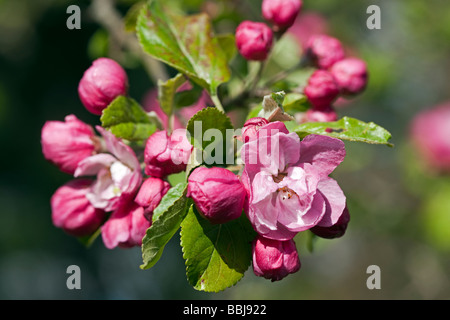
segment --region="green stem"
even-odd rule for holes
[[[216,107],[216,108],[225,113],[225,111],[217,94],[213,94],[215,95],[211,95],[211,98]]]

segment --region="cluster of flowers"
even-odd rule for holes
[[[238,218],[244,211],[257,234],[253,242],[253,269],[255,274],[274,281],[300,270],[300,260],[293,238],[300,232],[308,230],[321,237],[334,238],[344,235],[350,218],[346,203],[346,198],[336,181],[328,176],[345,158],[345,147],[342,141],[327,136],[309,135],[301,141],[296,133],[290,133],[283,122],[270,122],[266,119],[257,117],[247,121],[242,130],[243,146],[241,152],[243,167],[238,176],[224,167],[196,167],[188,177],[187,197],[191,197],[199,213],[213,224],[225,223]],[[168,175],[185,171],[193,146],[189,143],[183,130],[176,130],[170,134],[165,130],[156,131],[146,141],[142,165],[132,148],[112,133],[99,126],[95,127],[100,135],[96,134],[91,126],[70,115],[63,121],[47,121],[42,129],[41,144],[45,158],[75,178],[58,189],[51,198],[52,218],[54,225],[77,237],[89,236],[99,229],[106,248],[140,246],[146,231],[151,225],[153,211],[171,187],[167,180]],[[81,101],[88,111],[98,115],[118,96],[127,94],[128,78],[121,66],[111,59],[99,58],[83,75],[78,90]],[[331,59],[330,52],[340,51],[334,47],[321,51],[329,43],[315,40],[308,51],[322,69],[311,77],[308,92],[325,91],[329,97],[307,94],[311,101],[321,101],[314,107],[322,111],[326,101],[331,102],[328,83],[321,74],[331,66],[350,83],[347,87],[353,90],[354,80],[348,80],[348,69],[343,70],[337,63],[344,55],[334,53]],[[257,60],[265,59],[270,49],[272,30],[262,23],[245,22],[237,28],[236,37],[238,49],[245,58]],[[293,23],[301,8],[301,0],[264,0],[263,5],[263,16],[273,23],[275,31],[285,30]],[[311,89],[318,79],[322,79],[318,90]]]
[[[346,97],[354,97],[365,89],[368,78],[367,64],[361,59],[354,57],[346,57],[345,49],[339,40],[326,34],[314,34],[308,40],[304,47],[304,61],[316,69],[310,77],[306,86],[303,91],[313,107],[307,111],[304,119],[309,122],[316,121],[325,122],[338,120],[333,104],[339,96]],[[262,4],[262,13],[264,18],[272,24],[272,28],[261,22],[245,21],[240,24],[236,31],[236,43],[240,54],[248,60],[261,61],[266,60],[273,44],[274,31],[281,35],[288,30],[294,23],[302,7],[302,0],[264,0]]]

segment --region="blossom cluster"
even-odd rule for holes
[[[162,129],[154,131],[144,142],[145,149],[140,151],[102,126],[93,127],[72,115],[66,116],[65,121],[47,121],[42,129],[41,140],[44,157],[74,179],[57,189],[51,199],[52,221],[55,226],[76,237],[88,237],[99,231],[105,246],[110,249],[140,246],[147,230],[152,226],[152,214],[172,187],[168,180],[170,175],[186,171],[187,187],[186,196],[191,199],[200,215],[212,224],[224,224],[239,218],[244,212],[256,234],[252,247],[254,274],[276,282],[300,269],[300,261],[294,238],[300,232],[309,231],[322,238],[335,238],[344,235],[350,218],[345,196],[338,184],[330,175],[346,157],[345,145],[341,140],[327,136],[311,134],[301,139],[297,133],[289,131],[283,122],[254,117],[245,122],[239,139],[244,143],[240,151],[241,165],[237,173],[224,166],[202,165],[187,169],[194,147],[187,138],[185,126],[178,114],[168,119],[157,104],[153,91],[147,111],[154,111],[162,124]],[[344,50],[337,39],[324,35],[311,37],[304,55],[317,69],[310,78],[304,92],[313,106],[308,121],[328,121],[337,120],[331,105],[338,95],[355,95],[364,89],[368,77],[365,63],[355,58],[345,58]],[[261,61],[267,59],[275,34],[283,33],[292,26],[302,7],[301,0],[263,0],[262,13],[271,26],[260,22],[244,21],[236,28],[236,45],[241,55],[247,59]],[[128,95],[128,79],[125,70],[111,58],[101,58],[96,60],[81,78],[78,89],[80,100],[89,112],[99,116],[117,97]],[[212,102],[205,90],[190,111],[186,107],[184,116],[188,119],[197,111]],[[187,83],[178,90],[186,90]]]

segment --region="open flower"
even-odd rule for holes
[[[100,153],[87,158],[80,162],[75,172],[75,177],[84,176],[97,176],[97,180],[93,184],[86,196],[95,208],[99,208],[108,212],[114,210],[119,206],[119,202],[134,195],[140,185],[142,178],[140,164],[134,152],[130,147],[126,145],[113,134],[99,126],[95,128],[100,132],[104,139],[106,148],[110,153]]]
[[[325,136],[309,135],[301,141],[296,133],[289,133],[285,126],[281,126],[276,121],[259,129],[257,138],[243,145],[242,156],[245,167],[242,177],[242,181],[248,193],[248,202],[245,207],[247,215],[255,230],[264,237],[277,240],[288,240],[293,238],[298,232],[310,229],[316,225],[326,227],[336,224],[343,212],[346,204],[346,198],[336,181],[327,176],[343,161],[345,154],[345,147],[343,142],[338,139]]]

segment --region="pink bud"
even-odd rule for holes
[[[170,184],[167,182],[158,178],[148,177],[143,183],[134,201],[145,209],[144,214],[148,220],[151,220],[151,216],[154,210],[159,204],[164,195],[167,193],[170,188]]]
[[[269,53],[272,46],[273,38],[273,34],[271,29],[264,23],[248,21],[244,21],[237,27],[235,36],[236,38],[236,44],[238,49],[240,53],[245,59],[250,60],[262,61],[266,59]]]
[[[290,274],[296,272],[300,269],[301,265],[295,243],[293,240],[281,241],[269,239],[259,236],[253,241],[253,269],[255,274],[257,275],[273,281],[278,281]]]
[[[122,203],[101,228],[102,238],[105,245],[108,249],[112,249],[116,247],[127,248],[142,245],[142,240],[145,235],[146,231],[151,225],[151,221],[147,220],[144,215],[144,209],[132,201]]]
[[[90,235],[99,228],[105,216],[105,212],[103,210],[94,208],[86,197],[87,192],[88,192],[93,181],[88,179],[80,179],[78,180],[73,180],[58,188],[51,198],[52,218],[53,224],[57,227],[62,229],[69,234],[77,237]]]
[[[335,111],[332,107],[327,107],[329,108],[324,108],[323,110],[309,109],[306,113],[306,121],[309,122],[331,122],[335,121],[339,118],[338,117]]]
[[[257,133],[260,128],[270,122],[266,119],[261,117],[255,117],[246,121],[243,127],[242,132],[242,139],[244,143],[245,143],[251,140],[257,136]]]
[[[363,91],[367,85],[368,75],[366,63],[363,60],[355,58],[348,58],[337,62],[331,67],[330,71],[334,77],[337,84],[340,89],[342,94],[347,95],[355,95]]]
[[[212,223],[216,224],[220,223],[224,223],[234,219],[239,218],[242,212],[246,195],[246,192],[238,177],[230,171],[224,168],[216,167],[209,168],[201,167],[197,167],[191,174],[188,179],[188,187],[187,196],[192,198],[197,208],[202,215]]]
[[[128,80],[126,72],[118,63],[111,59],[107,58],[99,58],[86,70],[79,84],[78,89],[79,96],[83,104],[88,111],[96,115],[101,115],[103,110],[116,98],[120,95],[126,95],[128,87]]]
[[[167,131],[157,131],[149,137],[146,144],[144,156],[145,168],[145,174],[152,176],[162,178],[170,174],[181,172],[185,170],[193,147],[186,138],[186,129],[176,129],[169,137]]]
[[[348,224],[350,220],[350,216],[347,205],[337,222],[333,225],[329,227],[327,227],[317,226],[317,225],[310,229],[313,233],[320,237],[329,239],[341,237],[345,234],[347,227]]]
[[[302,6],[302,0],[263,0],[262,5],[262,11],[264,18],[274,24],[278,28],[276,29],[284,30],[292,26],[300,11]]]
[[[426,169],[433,169],[437,171],[450,172],[450,102],[446,102],[427,110],[422,111],[413,118],[411,125],[411,138],[414,145],[417,149],[417,153],[422,157],[428,167]]]
[[[78,119],[73,115],[69,115],[65,117],[65,122],[57,121],[47,121],[42,128],[41,137],[42,152],[45,158],[60,168],[65,173],[73,174],[78,166],[79,162],[92,155],[101,147],[98,139],[95,135],[92,127]]]
[[[307,85],[304,90],[304,93],[307,97],[313,106],[317,109],[325,109],[329,107],[339,94],[339,89],[331,73],[327,71],[323,70],[316,70],[311,76],[308,81]]]
[[[345,57],[345,52],[343,47],[340,41],[333,37],[326,35],[315,35],[311,37],[309,41],[306,49],[306,53],[308,57],[312,60],[313,64],[319,68],[324,69],[328,69],[335,63],[341,60]]]

